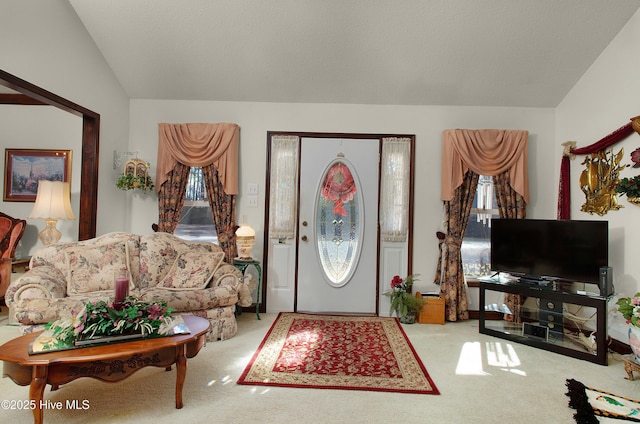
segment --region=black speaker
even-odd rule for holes
[[[613,283],[613,268],[608,266],[606,267],[600,267],[599,272],[599,281],[598,283],[601,296],[607,297],[613,294],[614,290]]]
[[[563,304],[561,301],[542,299],[539,299],[540,304],[539,309],[539,321],[541,325],[549,329],[548,338],[551,339],[561,340],[563,337]]]

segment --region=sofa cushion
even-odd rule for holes
[[[169,290],[157,287],[144,289],[140,291],[140,299],[147,303],[158,302],[166,302],[168,306],[174,309],[176,314],[177,313],[206,310],[221,307],[231,306],[237,304],[238,294],[234,288],[226,286],[212,288],[185,290]]]
[[[211,243],[183,240],[171,234],[162,232],[157,232],[150,234],[140,236],[139,243],[139,274],[138,287],[142,289],[156,287],[159,282],[163,280],[181,252],[198,249],[209,252],[216,252],[223,251],[216,245]]]
[[[175,290],[185,290],[202,289],[206,287],[210,281],[225,255],[223,252],[209,252],[202,249],[182,251],[175,260],[167,274],[157,285],[157,287]]]
[[[128,250],[127,243],[121,241],[92,246],[83,246],[69,247],[65,249],[68,273],[67,282],[67,295],[74,295],[114,289],[114,271],[125,268],[129,270]],[[131,279],[130,284],[131,290],[135,287]]]

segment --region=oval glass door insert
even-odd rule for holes
[[[348,283],[356,269],[361,249],[363,226],[362,220],[364,215],[361,209],[363,204],[359,181],[352,167],[343,159],[337,159],[329,164],[321,180],[321,185],[318,191],[315,213],[315,229],[317,244],[317,252],[326,281],[331,285],[337,287],[343,286]]]

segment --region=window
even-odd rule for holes
[[[489,176],[481,176],[479,178],[478,186],[466,230],[463,238],[461,250],[464,274],[467,279],[471,279],[476,278],[490,274],[491,269],[490,258],[490,253],[491,219],[499,217],[493,184],[493,178]]]
[[[189,240],[197,240],[218,243],[216,230],[206,190],[202,168],[198,167],[191,167],[186,190],[185,202],[181,214],[180,220],[174,233],[178,237]]]

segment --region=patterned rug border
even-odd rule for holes
[[[428,394],[439,395],[440,393],[408,338],[397,318],[387,317],[280,312],[237,381],[237,384],[246,385],[305,388],[374,391],[419,394]],[[403,378],[390,378],[351,376],[328,376],[273,372],[273,366],[281,351],[290,327],[296,319],[331,321],[373,321],[383,324],[385,335],[393,348],[393,352],[402,371]]]

